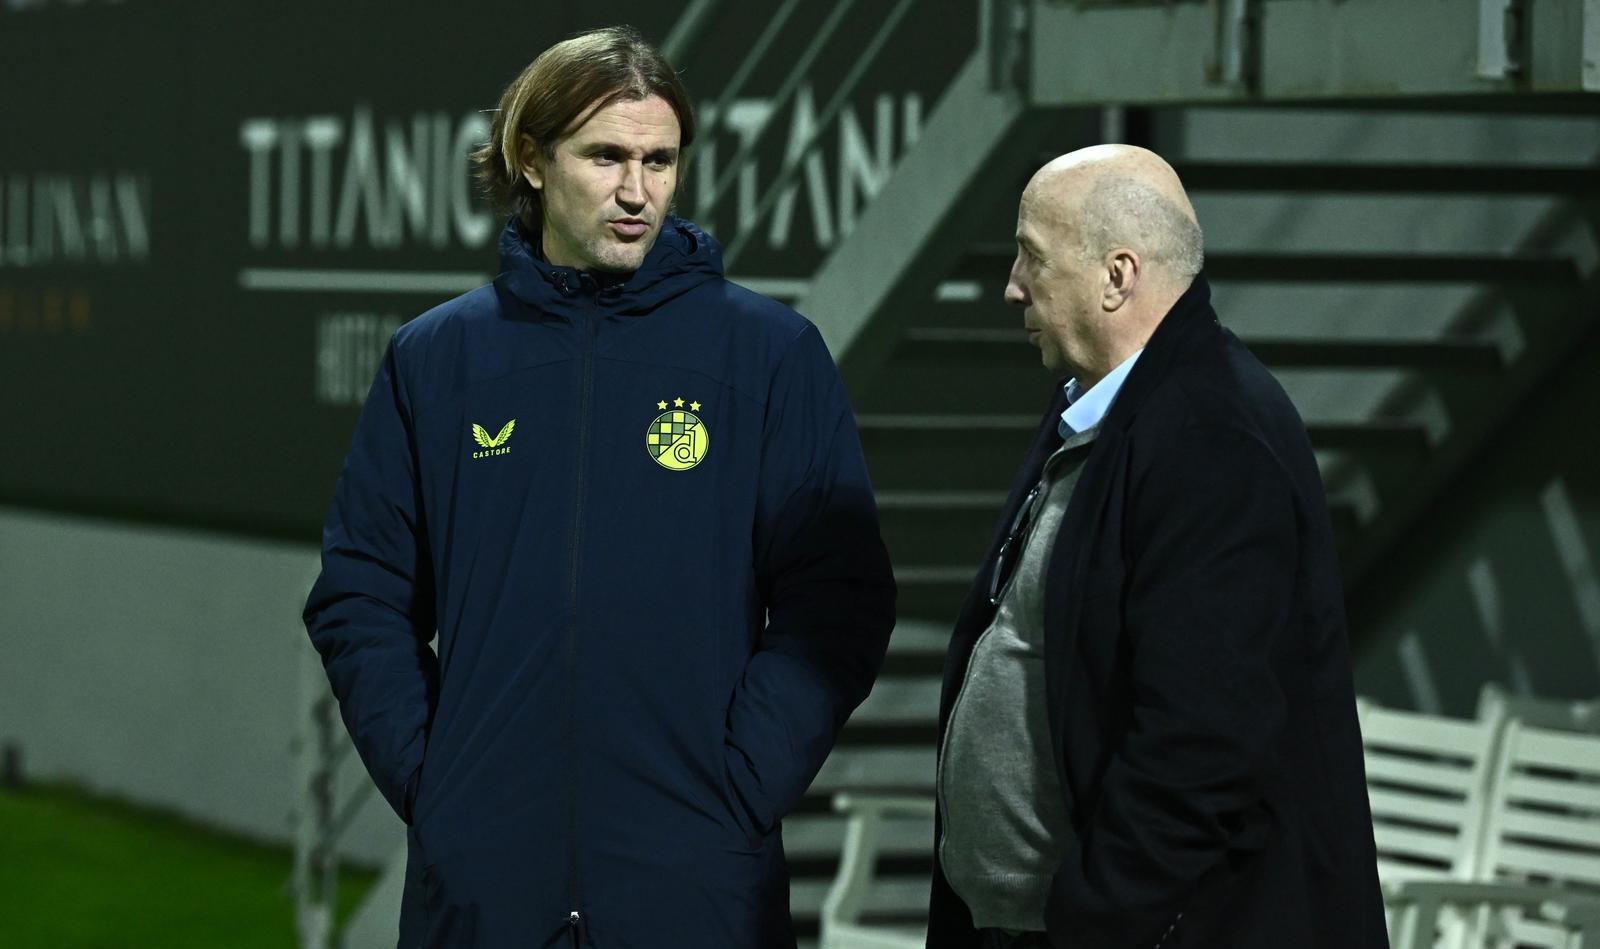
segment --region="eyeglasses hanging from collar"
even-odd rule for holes
[[[988,598],[991,606],[997,606],[1019,558],[1022,541],[1031,525],[1032,510],[1043,487],[1043,481],[1035,485],[1020,505],[1011,525],[1006,539],[999,550],[991,576]]]

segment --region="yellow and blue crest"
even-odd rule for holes
[[[656,462],[667,469],[681,471],[693,468],[703,459],[709,447],[709,435],[705,422],[695,414],[702,407],[698,401],[689,403],[689,411],[683,408],[685,402],[681,397],[673,400],[674,408],[663,412],[652,421],[647,430],[646,447],[649,454]],[[667,401],[657,402],[657,409],[667,409]]]

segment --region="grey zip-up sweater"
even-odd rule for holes
[[[943,823],[940,858],[947,880],[969,908],[975,927],[1044,931],[1043,910],[1050,881],[1072,839],[1069,803],[1053,762],[1044,694],[1044,584],[1051,547],[1099,427],[1071,435],[1045,465],[1040,490],[1015,570],[1001,594],[995,618],[976,643],[952,712],[940,759],[938,786]]]

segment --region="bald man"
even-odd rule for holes
[[[1152,949],[1364,949],[1387,946],[1335,555],[1320,477],[1302,421],[1276,381],[1217,320],[1203,274],[1201,229],[1176,173],[1149,150],[1102,145],[1060,157],[1035,174],[1020,199],[1016,256],[1005,293],[1048,369],[1063,376],[1012,489],[999,529],[952,636],[941,699],[935,868],[929,949]]]

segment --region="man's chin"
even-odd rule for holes
[[[635,271],[641,266],[654,243],[655,235],[647,235],[634,242],[628,243],[611,243],[603,248],[595,255],[600,269],[605,271],[618,273]]]

